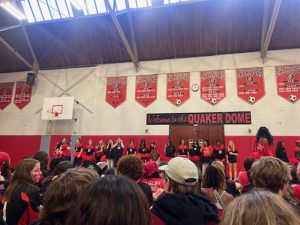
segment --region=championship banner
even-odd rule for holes
[[[136,86],[135,97],[136,101],[144,107],[146,108],[147,107],[154,102],[157,98],[157,75],[147,75],[143,76],[137,76],[136,79]]]
[[[32,88],[32,87],[25,83],[27,82],[23,81],[21,82],[17,82],[15,93],[14,102],[16,106],[20,109],[24,108],[27,104],[29,104],[31,100]]]
[[[0,83],[0,109],[2,110],[11,103],[13,92],[14,82],[10,82],[8,83]]]
[[[127,82],[127,77],[109,77],[108,79],[107,77],[106,94],[106,100],[109,104],[115,108],[116,108],[126,100]]]
[[[214,70],[212,71],[200,71],[201,88],[200,92],[201,96],[201,98],[212,105],[214,105],[220,102],[226,95],[225,70]]]
[[[188,72],[183,72],[181,73],[168,73],[167,76],[167,100],[173,104],[177,106],[179,106],[189,99],[190,95],[190,73]]]
[[[293,66],[279,66],[275,67],[277,84],[277,89],[278,95],[284,98],[290,102],[295,103],[300,97],[300,65],[295,65]]]
[[[255,68],[251,68],[237,69],[236,71],[238,96],[245,101],[250,104],[254,104],[255,103],[265,95],[264,84],[264,72],[263,67],[257,67]]]

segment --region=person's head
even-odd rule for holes
[[[67,143],[67,139],[65,137],[62,139],[62,143],[65,143],[63,144]]]
[[[8,173],[10,166],[10,158],[8,153],[4,152],[0,152],[0,167],[1,175],[8,178],[8,177],[9,171]]]
[[[145,163],[144,164],[144,173],[145,177],[149,177],[147,178],[154,177],[159,177],[158,172],[158,167],[156,162],[152,160],[149,161]]]
[[[276,150],[277,149],[282,149],[284,146],[284,142],[282,141],[278,141],[277,146]]]
[[[77,202],[78,197],[82,194],[85,189],[85,186],[100,177],[98,175],[95,171],[85,168],[77,167],[68,170],[64,173],[59,176],[52,181],[48,188],[44,198],[44,207],[41,214],[41,224],[46,225],[53,225],[64,224],[65,218],[69,211],[72,211]]]
[[[53,172],[53,171],[58,164],[63,161],[66,161],[67,159],[63,157],[61,158],[55,158],[51,160],[49,167],[51,172]]]
[[[261,138],[262,139],[266,139],[267,140],[268,144],[272,145],[273,143],[273,137],[269,131],[268,128],[264,127],[260,127],[257,132],[256,137],[256,142],[259,142]]]
[[[224,167],[223,167],[220,165],[208,165],[206,169],[204,174],[203,181],[203,187],[207,188],[220,189],[224,189],[225,187],[226,182],[225,179]]]
[[[122,143],[122,139],[120,138],[118,138],[117,141],[118,144]]]
[[[300,148],[300,140],[298,140],[294,143],[297,145],[295,146]]]
[[[297,166],[296,173],[298,179],[300,180],[300,161]]]
[[[199,173],[198,169],[194,163],[188,159],[180,157],[175,157],[169,161],[167,165],[162,166],[158,169],[164,171],[164,186],[165,192],[174,193],[190,194],[194,194],[198,191],[197,189],[198,187]]]
[[[277,194],[284,195],[286,191],[288,182],[291,180],[290,169],[290,167],[284,162],[277,158],[271,157],[262,157],[262,158],[254,162],[251,167],[250,173],[254,183],[256,187],[261,188],[263,188],[271,191]]]
[[[74,164],[69,161],[62,161],[60,162],[56,165],[56,166],[53,171],[53,176],[56,176],[61,174],[65,172],[69,169],[75,167],[72,165]]]
[[[134,139],[130,139],[130,144],[134,144]]]
[[[156,146],[155,142],[151,142],[150,146],[151,148],[155,148]]]
[[[184,139],[180,139],[179,143],[180,145],[184,145],[185,144],[185,140]]]
[[[140,148],[146,148],[146,143],[145,139],[142,139],[140,143]]]
[[[245,194],[244,194],[230,202],[225,208],[224,215],[222,221],[222,225],[255,225],[253,224],[262,225],[293,225],[300,224],[300,220],[299,217],[291,207],[279,196],[271,192],[263,190],[254,190],[250,192]]]
[[[203,146],[208,146],[209,145],[209,141],[208,140],[204,140],[203,142]]]
[[[199,146],[202,147],[203,146],[203,142],[204,140],[203,139],[199,139],[198,142]]]
[[[104,144],[103,140],[99,140],[98,144],[101,146]]]
[[[81,143],[81,139],[79,138],[76,139],[76,144],[80,144]]]
[[[97,165],[100,169],[101,171],[101,175],[105,174],[106,170],[107,172],[108,166],[106,162],[98,162]]]
[[[244,167],[246,171],[249,171],[250,170],[252,165],[255,161],[255,159],[253,158],[246,158],[244,161]]]
[[[130,178],[136,181],[140,179],[143,176],[144,172],[144,168],[143,163],[141,159],[133,155],[126,155],[119,159],[118,163],[117,164],[117,170],[118,174],[129,177]]]
[[[216,139],[216,145],[219,146],[221,145],[221,140],[220,139]]]
[[[167,145],[167,146],[171,146],[172,144],[171,140],[168,140]]]
[[[91,138],[88,140],[88,144],[91,145],[93,144],[93,140]]]
[[[194,140],[193,143],[193,147],[198,147],[199,146],[197,141]]]
[[[116,173],[116,172],[115,168],[109,168],[105,171],[104,175],[115,175]]]
[[[14,173],[12,180],[9,186],[8,187],[5,197],[5,199],[9,200],[12,192],[18,184],[23,183],[31,184],[32,185],[37,184],[40,180],[41,176],[40,163],[39,161],[31,158],[27,158],[20,161],[15,170]]]
[[[69,214],[65,224],[68,225],[80,225],[85,224],[104,225],[116,225],[120,224],[125,225],[150,225],[150,212],[146,198],[139,186],[133,181],[125,177],[119,176],[105,176],[88,185],[85,190],[78,199],[74,208]]]
[[[48,169],[49,159],[49,155],[48,153],[43,151],[38,151],[40,152],[36,152],[33,157],[35,159],[39,161],[40,163],[41,171],[43,171],[43,172],[47,170]]]

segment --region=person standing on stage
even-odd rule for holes
[[[228,146],[227,158],[227,162],[229,166],[229,180],[236,179],[237,175],[237,158],[238,152],[236,148],[233,140],[230,140]],[[233,170],[233,174],[232,172]]]
[[[200,157],[201,153],[200,148],[197,141],[193,141],[193,143],[190,149],[189,150],[189,159],[193,162],[198,166],[199,165]]]
[[[95,147],[94,147],[92,139],[91,138],[88,140],[88,144],[85,148],[83,154],[83,161],[90,161],[94,162],[95,160]]]
[[[140,143],[140,147],[139,147],[137,156],[144,162],[148,161],[150,157],[150,153],[149,155],[150,151],[149,151],[146,146],[146,142],[145,139],[142,139]]]
[[[185,146],[185,140],[183,139],[180,140],[180,145],[178,146],[177,151],[178,156],[186,158],[189,158],[189,150],[187,146],[186,144]]]
[[[273,156],[272,148],[273,144],[273,137],[269,131],[268,128],[264,127],[260,127],[258,131],[257,132],[255,140],[253,141],[252,148],[252,153],[250,156],[250,158],[254,158],[258,159],[262,156]]]
[[[73,164],[75,166],[79,166],[81,165],[82,155],[83,150],[83,146],[81,142],[81,140],[79,137],[76,141],[75,147],[75,151],[73,157],[74,157]]]
[[[160,161],[160,155],[157,150],[155,142],[151,142],[150,147],[150,160],[152,160],[156,162],[158,165]]]
[[[114,161],[114,165],[118,165],[117,164],[119,160],[123,155],[123,151],[124,147],[123,140],[120,138],[118,138],[116,142],[113,146],[114,150],[115,148]]]
[[[113,168],[114,166],[114,155],[115,149],[113,147],[114,145],[113,140],[110,139],[108,142],[106,149],[106,156],[108,168]]]
[[[167,159],[167,160],[171,160],[170,159],[175,157],[176,149],[175,147],[170,140],[169,140],[167,144],[165,146],[165,150],[164,148],[165,155]]]
[[[105,152],[106,148],[105,144],[103,140],[100,140],[96,147],[96,153],[95,155],[96,163],[101,162],[99,161],[105,162],[106,160]]]
[[[130,139],[130,142],[128,147],[127,148],[127,155],[136,155],[136,149],[134,139]]]
[[[284,142],[282,141],[278,141],[275,154],[276,156],[276,158],[278,158],[285,162],[289,163],[289,160],[287,156],[286,150],[284,144]]]
[[[217,139],[216,141],[216,145],[213,146],[213,155],[214,159],[220,161],[225,165],[225,148],[224,144],[222,144],[220,139]]]
[[[209,142],[208,140],[204,140],[203,142],[203,146],[201,148],[201,155],[202,153],[201,157],[202,169],[202,174],[204,174],[207,166],[212,162],[213,158],[213,148],[210,144],[209,146]]]

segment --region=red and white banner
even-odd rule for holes
[[[15,93],[14,100],[15,105],[20,109],[24,108],[25,106],[31,102],[32,87],[25,83],[27,82],[23,81],[20,81],[22,82],[17,82]]]
[[[290,102],[295,103],[300,97],[300,65],[294,65],[292,66],[279,66],[275,67],[277,84],[277,89],[278,95],[284,98]]]
[[[179,73],[168,73],[167,76],[167,100],[171,102],[173,104],[177,106],[179,106],[189,99],[190,95],[190,73],[188,72],[183,72]]]
[[[106,100],[109,104],[115,108],[119,106],[121,104],[126,100],[127,82],[127,77],[109,77],[108,79],[107,77],[106,94]]]
[[[263,67],[257,67],[255,68],[248,68],[238,69],[236,70],[237,84],[237,88],[238,96],[245,101],[250,104],[254,104],[255,103],[265,95],[264,80],[264,72]]]
[[[8,83],[0,83],[0,109],[2,110],[11,103],[13,92],[14,82],[10,82]]]
[[[144,107],[146,108],[147,107],[154,102],[157,98],[157,75],[147,75],[143,76],[137,76],[136,79],[136,86],[135,97],[136,101]]]
[[[225,71],[223,70],[214,70],[212,71],[201,71],[200,74],[201,86],[200,92],[201,98],[212,105],[215,105],[221,101],[226,95],[226,90]]]

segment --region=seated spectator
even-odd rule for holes
[[[203,179],[203,185],[204,191],[210,198],[213,203],[217,206],[219,215],[222,215],[223,211],[223,210],[229,202],[233,199],[232,195],[225,191],[226,187],[225,173],[222,167],[218,166],[221,163],[217,161],[214,162],[219,164],[215,165],[209,165],[206,170]]]
[[[105,176],[88,185],[79,197],[73,209],[68,216],[63,224],[70,225],[124,225],[150,225],[150,213],[148,204],[145,196],[136,183],[130,179],[120,176]]]
[[[20,161],[16,168],[12,179],[10,184],[7,189],[4,199],[7,203],[6,208],[4,211],[4,217],[8,225],[22,224],[22,222],[28,223],[33,221],[39,217],[39,213],[41,202],[41,198],[39,194],[39,189],[36,185],[40,180],[41,175],[40,166],[40,162],[31,158],[27,158]]]
[[[137,182],[137,183],[141,188],[145,194],[148,200],[149,204],[149,206],[151,206],[153,202],[153,198],[151,188],[149,185],[143,182],[140,182],[140,180],[143,176],[144,172],[144,167],[142,159],[136,156],[132,155],[127,155],[122,157],[119,161],[117,165],[117,173],[121,175],[126,176]]]
[[[198,194],[199,190],[198,179],[199,181],[199,176],[198,169],[194,163],[188,159],[181,157],[177,157],[170,160],[167,165],[160,167],[160,170],[164,170],[164,187],[165,193],[160,196],[153,204],[152,211],[152,225],[190,225],[213,224],[217,224],[218,220],[217,209],[213,203],[206,197]]]
[[[244,167],[245,171],[243,171],[239,172],[238,177],[234,180],[237,182],[240,184],[241,184],[241,191],[243,191],[243,187],[250,184],[249,178],[248,175],[252,165],[254,163],[255,159],[253,158],[246,158],[244,161]]]
[[[51,173],[41,182],[41,186],[40,193],[42,197],[46,192],[48,187],[55,177],[65,172],[69,169],[74,167],[74,166],[71,162],[67,160],[68,161],[62,161],[59,163],[57,165],[54,169],[52,173]]]
[[[78,197],[82,194],[85,189],[85,186],[100,177],[98,175],[94,170],[78,167],[72,169],[70,169],[53,180],[48,189],[45,195],[44,207],[41,216],[41,225],[58,225],[65,224],[66,215],[73,210],[77,202]]]
[[[289,184],[290,179],[291,181],[290,169],[289,165],[277,158],[273,157],[263,157],[252,164],[251,170],[251,174],[255,187],[262,188],[272,192],[279,195],[287,200],[297,211],[300,215],[300,208],[295,205],[294,197],[293,197],[291,192],[288,190]]]
[[[268,191],[260,190],[254,190],[235,199],[226,207],[222,221],[222,225],[276,225],[293,225],[300,224],[300,220],[299,217],[291,207],[279,196],[275,194]]]
[[[49,155],[48,153],[43,151],[39,151],[34,154],[33,158],[39,161],[40,163],[42,175],[41,180],[42,180],[47,176],[48,176],[50,172],[48,168],[49,160]]]
[[[298,183],[300,180],[300,164],[299,162],[297,168],[296,173],[296,177],[298,181],[296,185],[296,182],[292,185],[293,191],[295,198],[296,201],[298,206],[300,206],[300,184]]]
[[[152,193],[155,197],[155,193],[160,189],[162,189],[164,188],[163,179],[159,176],[157,163],[155,161],[151,160],[145,163],[144,164],[144,177],[139,181],[146,183],[151,186]]]

